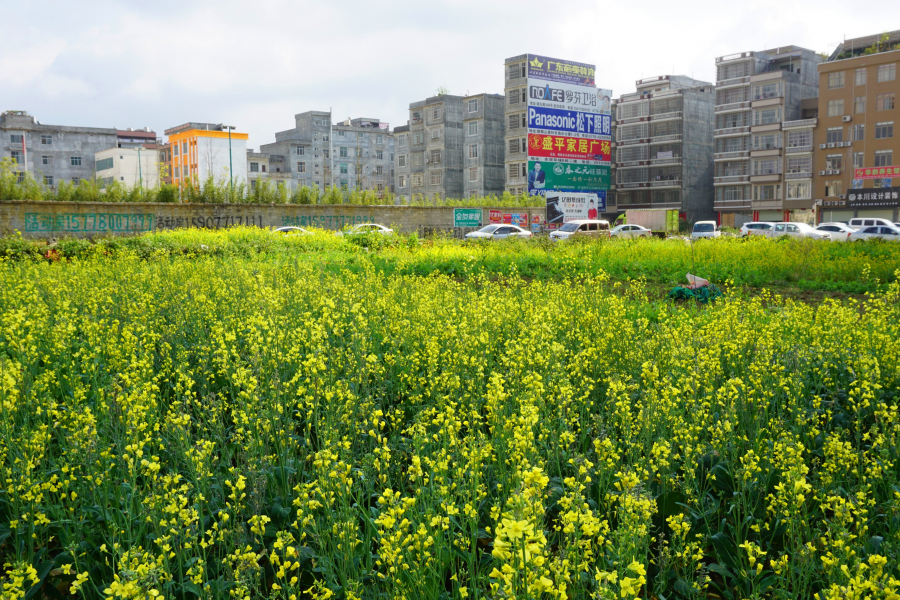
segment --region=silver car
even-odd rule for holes
[[[747,222],[742,225],[740,229],[740,237],[760,236],[767,237],[771,237],[775,227],[775,222]]]
[[[342,231],[338,231],[336,235],[356,235],[370,233],[376,233],[386,235],[390,235],[394,233],[392,229],[379,224],[369,223],[352,226],[348,229]]]
[[[614,227],[610,232],[610,237],[616,238],[652,237],[652,232],[650,230],[638,225],[630,224],[624,224]]]
[[[900,242],[900,228],[893,226],[881,226],[875,226],[865,227],[850,234],[849,241],[862,241],[874,239],[881,239],[887,241]]]
[[[466,234],[465,239],[495,240],[511,238],[532,238],[532,233],[515,225],[507,224],[492,224],[484,227],[477,231]]]
[[[820,240],[826,240],[830,241],[830,235],[824,232],[817,231],[807,224],[803,223],[777,223],[772,234],[773,237],[778,237],[785,236],[795,238],[808,238]]]
[[[842,223],[824,223],[816,227],[816,231],[822,232],[828,234],[832,241],[844,242],[848,240],[850,234],[856,230]]]

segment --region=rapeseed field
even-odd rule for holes
[[[802,303],[765,291],[747,295],[732,287],[712,306],[670,304],[637,282],[616,281],[574,245],[571,257],[594,265],[567,276],[563,257],[554,277],[522,277],[514,261],[499,273],[476,269],[481,250],[450,242],[417,250],[437,262],[440,251],[460,262],[454,273],[422,275],[400,256],[361,247],[359,257],[325,264],[306,252],[190,253],[107,250],[0,263],[0,598],[122,598],[445,599],[900,598],[900,285],[894,272],[865,297]],[[722,244],[704,249],[728,265],[728,252],[743,253],[742,269],[766,271],[745,258],[756,247]],[[811,247],[771,244],[790,255]]]

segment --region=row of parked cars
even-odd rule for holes
[[[603,237],[620,238],[649,237],[653,234],[649,229],[636,225],[629,224],[621,225],[611,228],[609,222],[604,220],[575,220],[566,223],[549,234],[552,241],[561,241],[574,236],[579,237]],[[476,231],[466,234],[466,239],[503,239],[512,237],[529,238],[533,236],[532,232],[518,226],[509,224],[490,224]]]
[[[800,238],[807,238],[831,241],[862,241],[870,239],[880,239],[888,241],[900,242],[900,223],[893,223],[888,220],[879,218],[854,218],[847,222],[827,222],[814,227],[804,223],[747,222],[740,229],[740,237],[760,236],[767,237],[779,237],[784,236]]]

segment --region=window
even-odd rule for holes
[[[878,66],[877,76],[877,80],[879,83],[883,82],[894,81],[896,77],[896,63],[895,63]]]
[[[780,81],[775,83],[765,84],[754,86],[754,99],[758,100],[777,97],[781,96],[782,85]],[[732,102],[739,102],[743,100],[743,98],[732,100]],[[742,94],[742,90],[735,90],[734,92],[738,94]],[[726,94],[726,99],[728,99],[728,94]]]
[[[827,104],[827,116],[831,117],[835,116],[839,116],[843,115],[844,107],[844,103],[843,99],[838,99],[836,100],[829,100]]]
[[[429,162],[435,164],[441,164],[441,150],[435,149],[436,150],[431,150]]]
[[[440,128],[435,128],[430,131],[430,136],[431,140],[436,140],[440,139],[440,136],[441,132]]]
[[[442,171],[439,170],[435,171],[431,171],[429,180],[431,185],[440,185],[442,180]]]
[[[11,155],[12,161],[16,164],[24,164],[24,156],[21,150],[12,150]]]
[[[397,138],[399,147],[406,147],[407,137],[406,135],[402,135]]]
[[[174,177],[176,178],[180,178],[180,170],[181,172],[180,166],[176,166],[174,170]]]
[[[478,134],[478,121],[470,121],[468,124],[468,134],[469,136],[473,136]]]
[[[874,167],[884,167],[893,165],[892,158],[892,150],[883,150],[875,152],[875,156]]]
[[[508,176],[510,179],[519,177],[518,164],[510,164],[508,167]]]
[[[885,139],[893,137],[893,122],[883,122],[879,123],[876,123],[875,139]]]
[[[842,180],[830,180],[825,182],[825,196],[832,197],[840,196],[843,192],[842,191]]]
[[[781,122],[781,108],[771,108],[773,109],[759,110],[754,112],[754,125],[762,125],[773,124]]]
[[[407,165],[407,155],[403,154],[399,155],[398,156],[398,167],[406,167]]]
[[[407,187],[407,177],[403,175],[400,175],[398,179],[398,187],[404,188]]]
[[[52,157],[48,155],[43,155],[42,158],[42,165],[51,165],[52,163]]]
[[[791,182],[787,184],[787,199],[793,200],[806,199],[811,199],[811,182],[805,181],[801,182]]]
[[[865,134],[865,124],[858,124],[853,126],[853,140],[860,141],[864,140]]]
[[[519,115],[508,115],[508,129],[512,130],[519,128],[519,124],[521,120]]]
[[[521,95],[520,96],[519,90],[510,90],[508,93],[508,105],[514,105],[519,103]]]
[[[265,173],[267,170],[267,166],[264,164],[262,164],[261,167],[262,172]]]
[[[864,152],[854,152],[853,155],[853,169],[864,168]]]
[[[303,147],[298,147],[296,150],[296,154],[299,156],[305,156],[305,148]]]
[[[469,168],[469,181],[472,182],[477,182],[478,180],[479,168],[477,167],[473,167]]]
[[[70,166],[82,166],[82,157],[78,156],[74,156],[70,157]]]
[[[383,150],[376,150],[376,159],[379,160],[383,160]]]
[[[78,185],[81,183],[81,178],[79,177],[73,177],[72,180],[72,184],[77,186]]]
[[[470,99],[468,102],[468,112],[470,113],[474,113],[478,111],[478,100],[477,98],[475,99]]]
[[[300,173],[306,173],[306,163],[304,162],[297,162],[297,172]]]
[[[831,170],[843,170],[843,154],[827,154],[826,157],[826,169]]]
[[[781,163],[780,159],[754,159],[753,164],[753,175],[771,175],[780,174],[781,170]]]
[[[24,141],[24,135],[22,134],[10,134],[10,143],[15,144],[22,144]]]
[[[349,148],[341,146],[343,147],[339,147],[339,157],[344,158],[348,157],[348,149]]]
[[[182,143],[182,154],[187,154],[188,150],[188,142],[186,141]]]
[[[411,185],[414,187],[422,187],[424,184],[424,174],[413,174],[411,177]]]
[[[413,144],[423,144],[424,142],[424,132],[418,132],[413,135]]]
[[[383,144],[383,138],[382,134],[376,134],[375,144]]]
[[[470,144],[468,148],[468,155],[470,159],[474,159],[478,158],[478,145],[476,144]]]
[[[339,166],[339,173],[342,175],[348,174],[348,167],[347,163],[340,163]]]
[[[413,154],[413,166],[422,166],[424,159],[424,153],[420,152]]]
[[[52,145],[52,136],[50,135],[41,135],[41,144],[44,145]]]
[[[861,114],[865,112],[865,108],[866,96],[861,96],[859,97],[855,97],[854,102],[854,114]]]
[[[375,175],[378,176],[383,176],[384,172],[383,171],[383,166],[376,166],[375,169]]]
[[[865,68],[856,69],[855,76],[855,86],[865,86],[867,78],[866,74],[867,72]]]
[[[49,186],[53,186],[54,184],[54,180],[53,176],[45,175],[44,177],[44,181],[45,185]]]
[[[780,133],[766,133],[768,134],[754,135],[753,138],[753,150],[767,150],[776,149],[781,147],[781,137]]]
[[[812,132],[809,130],[801,130],[797,131],[788,131],[788,148],[808,147],[812,145]],[[740,138],[732,138],[735,139],[740,140]]]
[[[524,72],[525,66],[523,62],[520,69],[520,64],[512,65],[508,66],[508,79],[513,80],[521,78],[519,77],[524,77],[524,74],[520,75],[520,72]]]
[[[770,185],[754,186],[754,200],[775,200],[780,198],[781,193],[780,184],[774,184]]]
[[[891,110],[895,107],[895,93],[886,93],[877,95],[876,107],[876,111]]]
[[[844,88],[845,74],[842,70],[841,72],[836,72],[828,74],[828,89],[833,89]]]
[[[812,170],[812,158],[809,156],[801,156],[799,157],[788,157],[787,162],[787,173],[796,174],[811,174]]]
[[[826,139],[827,143],[843,143],[843,127],[834,127],[832,128],[828,128],[826,134]]]
[[[432,110],[432,120],[436,122],[440,120],[441,118],[441,107],[434,107]]]
[[[324,134],[323,137],[323,141],[329,141],[329,136],[326,134]]]
[[[179,145],[176,143],[173,147],[173,156],[179,156]]]
[[[257,162],[250,162],[250,172],[259,172],[259,163]]]
[[[521,152],[519,151],[524,151],[525,145],[525,139],[517,139],[509,141],[509,154],[517,154]]]

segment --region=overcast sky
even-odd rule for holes
[[[393,126],[406,124],[408,103],[433,95],[441,85],[454,94],[503,93],[503,59],[528,52],[597,65],[597,86],[612,88],[615,97],[633,91],[637,78],[676,73],[714,82],[714,57],[738,52],[794,44],[829,54],[841,40],[900,28],[900,12],[855,10],[845,0],[728,2],[720,1],[598,1],[384,0],[376,1],[188,0],[44,2],[0,0],[0,110],[23,109],[44,123],[125,128],[148,126],[158,132],[187,121],[226,122],[250,134],[250,148],[274,141],[274,132],[292,128],[295,113],[333,108],[335,120],[358,116],[380,118]],[[892,12],[896,22],[883,22]]]

